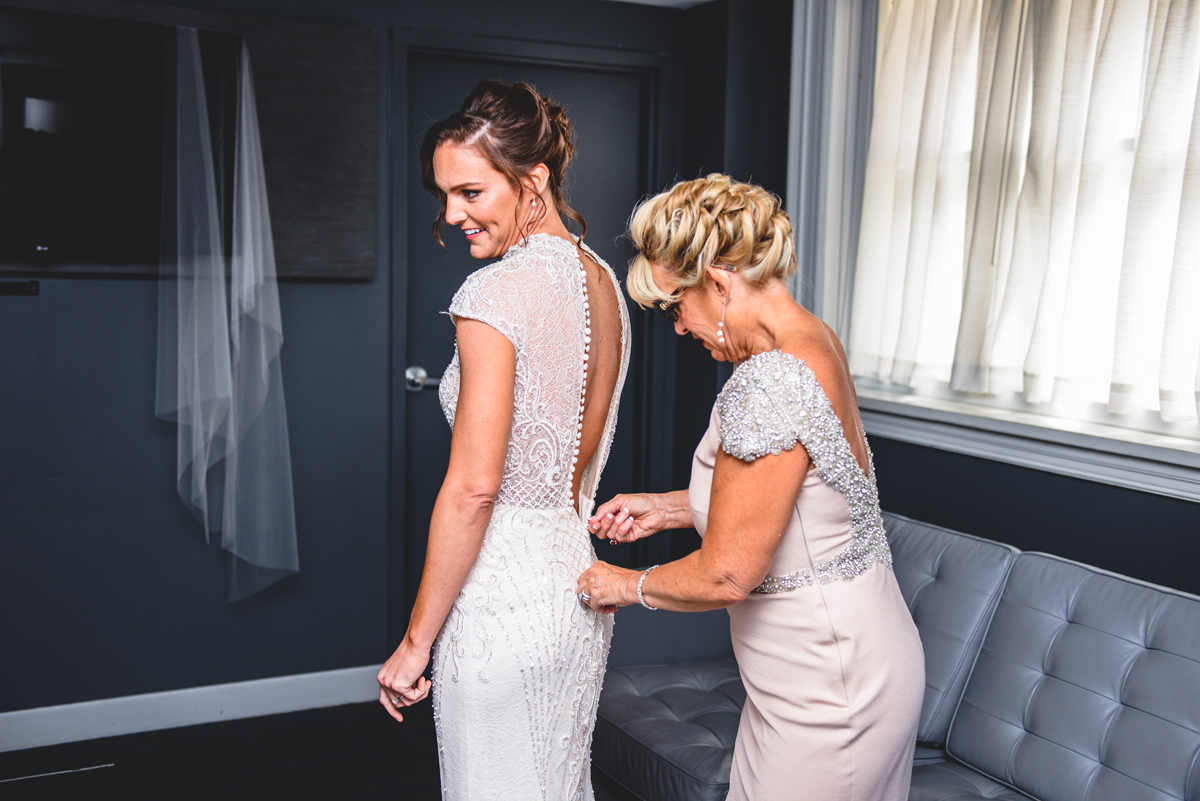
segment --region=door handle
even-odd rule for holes
[[[440,378],[436,377],[429,377],[427,372],[423,367],[417,366],[411,366],[407,368],[405,375],[407,392],[419,392],[428,387],[437,387],[440,383]]]

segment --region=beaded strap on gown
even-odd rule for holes
[[[597,559],[585,525],[612,441],[630,351],[628,314],[614,273],[590,248],[587,253],[605,270],[620,304],[621,366],[601,441],[582,473],[579,498],[570,495],[578,463],[591,334],[586,278],[576,247],[558,237],[539,234],[510,249],[503,259],[472,274],[452,299],[450,314],[488,323],[512,342],[516,355],[514,413],[501,487],[479,557],[436,642],[433,658],[433,695],[444,800],[502,799],[591,801],[590,766],[591,739],[613,620],[581,606],[575,596],[576,578]],[[451,427],[454,423],[460,376],[457,351],[441,382],[438,396]]]

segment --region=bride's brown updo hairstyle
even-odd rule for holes
[[[518,193],[518,212],[526,190],[521,181],[538,163],[545,164],[549,171],[549,188],[557,211],[577,223],[581,227],[580,243],[587,232],[586,220],[565,201],[564,186],[567,167],[575,152],[574,131],[564,110],[524,81],[510,85],[494,80],[484,80],[474,86],[458,111],[433,124],[426,133],[420,151],[423,186],[441,202],[441,209],[433,225],[434,237],[446,249],[439,230],[446,214],[446,196],[436,185],[433,167],[433,155],[438,146],[446,143],[473,147],[488,160],[495,169],[503,174]],[[520,234],[523,240],[548,212],[543,203],[538,214]]]
[[[627,286],[631,297],[643,307],[671,299],[654,284],[651,265],[656,264],[670,272],[683,288],[703,283],[706,267],[716,265],[737,272],[752,284],[763,285],[773,278],[786,279],[798,270],[792,239],[792,225],[777,196],[758,186],[736,181],[724,174],[711,174],[703,178],[678,183],[670,189],[640,203],[634,212],[630,225],[631,237],[638,252],[630,265]]]

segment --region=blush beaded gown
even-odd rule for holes
[[[575,246],[558,237],[539,233],[510,249],[502,259],[470,275],[453,298],[449,313],[489,324],[512,342],[516,355],[514,414],[502,481],[479,557],[437,638],[432,659],[433,693],[443,797],[447,801],[498,799],[591,801],[590,745],[612,629],[612,618],[582,607],[575,595],[577,577],[597,560],[586,524],[615,430],[619,398],[626,375],[630,352],[629,317],[614,273],[592,250],[587,250],[611,281],[621,312],[621,363],[601,442],[587,466],[578,464],[591,333],[586,277]],[[442,409],[453,428],[460,377],[457,351],[438,388]],[[579,499],[571,497],[575,470],[582,469]]]
[[[709,428],[695,452],[689,496],[695,528],[703,536],[707,527],[712,478],[718,449],[747,462],[803,444],[814,466],[804,479],[789,522],[766,578],[745,600],[728,608],[734,649],[747,694],[733,755],[729,801],[806,798],[828,801],[904,801],[908,796],[916,735],[924,692],[924,656],[919,636],[891,568],[892,558],[883,528],[873,466],[864,471],[854,456],[837,415],[812,370],[802,361],[778,350],[755,355],[738,366],[716,400]]]

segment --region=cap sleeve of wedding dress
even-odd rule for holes
[[[522,343],[522,333],[524,329],[526,303],[523,298],[528,292],[528,287],[522,280],[520,265],[500,262],[478,270],[469,276],[454,295],[448,311],[456,319],[466,318],[480,321],[499,331],[519,350]]]

